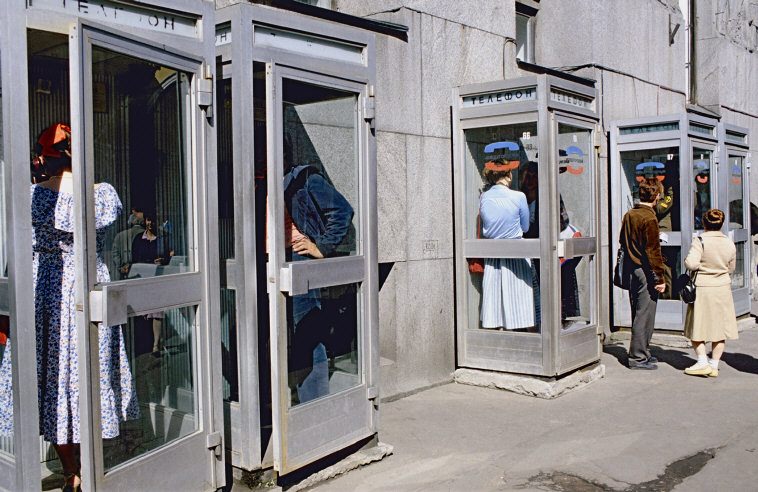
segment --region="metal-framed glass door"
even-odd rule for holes
[[[692,200],[684,196],[683,178],[692,175],[680,162],[689,160],[680,156],[689,154],[690,149],[679,133],[680,119],[673,120],[647,119],[614,124],[611,133],[611,146],[612,158],[617,164],[611,165],[612,258],[616,258],[621,217],[639,201],[637,195],[639,181],[653,176],[661,182],[664,194],[656,209],[661,237],[661,247],[666,265],[664,274],[668,289],[659,297],[657,305],[656,327],[682,331],[684,319],[684,307],[681,301],[672,298],[671,291],[672,281],[683,272],[683,253],[690,243],[690,237],[685,238],[682,231],[692,230],[692,212],[686,213]],[[631,313],[629,309],[629,292],[613,286],[614,323],[618,326],[631,326]]]
[[[538,112],[496,117],[485,123],[474,120],[461,121],[455,135],[461,142],[456,148],[457,176],[456,195],[460,197],[455,220],[463,232],[463,255],[467,265],[459,265],[458,302],[463,324],[459,326],[459,346],[458,361],[460,366],[529,374],[542,374],[545,370],[545,340],[550,337],[543,332],[542,313],[550,304],[543,302],[541,284],[546,285],[551,262],[540,260],[549,229],[551,207],[539,207],[539,203],[551,203],[549,187],[541,184],[550,181],[547,160],[538,156],[546,155],[548,138],[544,134],[548,126],[538,124]],[[489,168],[508,170],[511,175],[509,189],[524,194],[528,214],[519,226],[522,233],[513,238],[490,238],[482,226],[481,209],[490,192],[508,195],[511,191],[484,176],[490,175]],[[485,271],[488,278],[493,274],[485,270],[512,276],[509,282],[499,282],[511,288],[512,305],[503,306],[491,301],[504,299],[491,291],[496,285],[485,285]]]
[[[223,463],[220,429],[221,416],[219,339],[211,324],[218,313],[212,300],[218,290],[218,278],[209,272],[216,249],[216,237],[206,218],[216,211],[208,196],[216,182],[209,179],[208,152],[215,150],[202,104],[207,107],[204,58],[104,27],[81,22],[70,29],[71,74],[76,274],[81,311],[77,312],[81,374],[88,382],[81,390],[83,479],[99,488],[210,490],[224,483],[217,470]]]
[[[659,296],[656,313],[656,328],[683,331],[686,305],[680,301],[673,288],[673,280],[685,271],[684,260],[694,238],[702,232],[702,213],[719,203],[720,190],[718,173],[719,151],[716,120],[690,113],[678,115],[644,118],[613,123],[611,130],[611,165],[612,259],[616,256],[621,219],[625,213],[637,203],[638,183],[647,178],[657,178],[661,184],[661,196],[655,210],[659,224],[661,248],[664,259],[664,276],[667,290]],[[614,323],[618,326],[632,326],[628,292],[613,286]]]
[[[274,64],[266,64],[268,184],[267,225],[269,311],[271,331],[274,467],[283,475],[376,433],[375,399],[378,395],[375,379],[378,372],[375,177],[372,155],[373,144],[365,105],[369,86]]]
[[[597,256],[599,215],[597,206],[598,188],[594,143],[595,122],[555,114],[554,119],[555,146],[553,152],[556,158],[557,176],[557,207],[558,226],[553,234],[557,232],[558,288],[560,303],[559,313],[560,325],[555,323],[554,329],[558,330],[558,373],[564,373],[599,357],[598,328],[599,322],[598,287],[600,262]]]
[[[722,123],[720,127],[722,162],[719,177],[719,208],[728,214],[724,229],[736,246],[736,264],[734,272],[731,274],[733,297],[737,316],[749,313],[751,306],[751,281],[753,277],[751,255],[751,234],[750,225],[750,164],[751,156],[748,145],[748,129]]]

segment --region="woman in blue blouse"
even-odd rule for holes
[[[485,262],[482,286],[481,324],[483,328],[503,328],[507,330],[532,330],[535,326],[534,293],[534,273],[531,260],[524,258],[487,258]],[[483,238],[492,239],[520,239],[529,227],[530,221],[529,207],[524,193],[510,189],[512,178],[512,170],[518,166],[518,161],[500,161],[488,161],[483,168],[483,177],[491,187],[481,195],[479,211],[481,220]]]

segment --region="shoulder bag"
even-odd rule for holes
[[[680,297],[682,301],[688,304],[694,303],[696,296],[696,287],[695,283],[698,271],[694,269],[694,271],[680,275],[679,279],[681,287],[680,292]],[[697,237],[700,241],[704,252],[704,243],[701,237]]]
[[[624,290],[629,290],[630,286],[630,275],[625,250],[623,246],[619,246],[616,263],[614,268],[613,281],[614,285]]]

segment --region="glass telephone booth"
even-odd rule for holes
[[[600,360],[599,277],[598,238],[603,232],[599,225],[599,180],[596,162],[597,122],[595,87],[544,74],[524,78],[461,87],[454,92],[453,116],[457,327],[458,365],[464,367],[554,377]],[[489,170],[508,171],[505,187]],[[512,225],[489,227],[490,220]],[[521,191],[525,199],[512,191]]]
[[[374,33],[298,13],[249,4],[237,4],[217,10],[219,139],[218,144],[220,261],[222,266],[221,298],[223,351],[229,355],[224,366],[224,400],[228,421],[226,446],[234,466],[248,470],[272,467],[282,476],[331,454],[372,438],[377,432],[378,312],[375,140],[373,129]],[[327,233],[319,232],[317,224],[304,215],[313,203]]]
[[[35,490],[60,487],[60,465],[47,437],[56,408],[49,398],[66,398],[70,419],[79,420],[79,435],[55,436],[59,443],[80,442],[82,482],[87,490],[214,490],[226,483],[221,434],[223,425],[217,259],[216,203],[215,134],[212,81],[215,73],[214,4],[210,1],[171,0],[75,2],[59,0],[37,0],[26,2],[4,2],[0,5],[3,182],[0,299],[0,322],[10,333],[2,354],[0,398],[12,401],[0,425],[0,490]],[[46,151],[43,142],[52,127],[56,138],[70,133],[70,174],[51,172],[49,156],[66,154],[65,146]],[[37,353],[42,353],[43,381],[59,380],[58,391],[38,391],[45,402],[42,418],[38,419]],[[60,381],[79,380],[61,390]],[[42,154],[46,161],[30,157]]]
[[[672,291],[672,280],[685,272],[684,261],[693,239],[703,231],[701,214],[714,206],[730,214],[725,228],[738,246],[738,268],[733,277],[733,292],[738,315],[749,311],[748,261],[750,253],[747,228],[749,218],[745,200],[748,195],[747,162],[747,131],[720,123],[713,117],[691,112],[682,115],[662,116],[615,122],[611,124],[611,230],[612,258],[616,257],[621,218],[636,203],[637,183],[647,177],[655,177],[662,183],[663,195],[656,208],[661,232],[660,238],[665,264],[666,291],[660,296],[657,306],[656,328],[682,332],[687,306]],[[628,292],[613,286],[613,312],[615,326],[632,326]],[[729,139],[725,140],[728,129]]]

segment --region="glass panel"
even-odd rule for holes
[[[287,297],[288,359],[289,376],[288,380],[291,396],[290,405],[294,406],[353,387],[361,383],[359,354],[361,315],[361,292],[359,284],[348,284],[339,286],[310,290],[307,294]]]
[[[693,223],[696,230],[703,230],[702,217],[703,213],[711,208],[711,171],[712,151],[707,149],[693,148],[692,162],[693,164],[693,175],[695,178],[694,190],[695,189],[693,202],[694,206]]]
[[[746,287],[745,278],[745,262],[747,243],[745,242],[739,242],[735,243],[736,249],[736,264],[734,272],[731,275],[731,283],[732,289],[738,289]]]
[[[239,401],[239,388],[238,371],[236,290],[227,287],[226,282],[236,272],[226,269],[226,261],[235,257],[235,236],[234,183],[232,137],[231,79],[221,79],[217,88],[218,101],[217,138],[217,148],[219,235],[219,259],[221,272],[226,272],[226,280],[223,275],[220,293],[221,323],[223,390],[224,399],[228,401]]]
[[[593,194],[588,191],[594,189],[592,161],[592,130],[563,124],[559,124],[557,141],[558,153],[559,224],[558,239],[563,240],[574,238],[594,236],[594,211]],[[576,257],[571,259],[560,258],[561,282],[561,318],[563,328],[590,324],[591,269],[590,258]]]
[[[128,366],[121,370],[119,415],[112,415],[113,419],[103,416],[103,449],[105,465],[107,470],[194,432],[199,429],[198,408],[198,391],[195,379],[195,333],[198,328],[197,307],[186,307],[130,317],[128,323],[122,327],[99,328],[105,330],[123,331]],[[100,363],[112,363],[101,351]],[[101,404],[104,410],[109,407],[104,400]],[[156,349],[155,339],[163,340]]]
[[[661,197],[655,208],[661,233],[662,250],[664,257],[664,274],[667,286],[666,291],[660,295],[659,299],[671,299],[672,287],[672,278],[676,278],[677,274],[681,269],[681,245],[663,246],[670,241],[669,232],[681,230],[681,223],[679,151],[678,147],[662,148],[620,152],[623,176],[621,185],[622,209],[619,214],[618,220],[631,208],[639,202],[638,193],[639,182],[650,177],[656,177],[661,183]]]
[[[285,232],[286,262],[357,254],[360,248],[359,169],[357,120],[357,94],[292,80],[283,79],[283,105],[284,131],[283,140],[285,217],[283,226]]]
[[[538,143],[536,122],[465,130],[466,147],[465,174],[466,191],[464,195],[466,215],[464,222],[465,238],[504,239],[538,238],[539,233],[538,172]],[[525,258],[490,258],[482,260],[469,259],[468,301],[470,306],[468,326],[472,328],[501,329],[537,332],[540,326],[539,261]]]
[[[735,229],[745,229],[744,198],[744,184],[743,180],[744,172],[744,156],[738,156],[730,155],[728,159],[729,173],[727,188],[728,201],[729,205],[729,221],[728,226],[730,230]]]
[[[110,276],[99,281],[141,278],[183,272],[193,269],[191,234],[192,217],[188,194],[190,183],[187,149],[189,140],[188,123],[189,77],[185,74],[163,66],[94,46],[92,50],[93,129],[95,180],[113,185],[125,212],[115,217],[115,226],[101,233],[104,246],[104,257]]]
[[[659,299],[674,299],[672,292],[673,279],[676,279],[683,272],[681,250],[681,246],[661,246],[664,262],[664,280],[666,284],[666,289],[663,293],[659,295]]]
[[[8,342],[10,327],[8,312],[0,312],[0,453],[6,459],[14,460],[13,435],[13,407],[14,397],[12,385],[11,358],[11,348]],[[2,88],[0,84],[0,278],[7,283],[7,254],[6,241],[7,227],[6,223],[5,174],[4,147],[3,136],[5,132],[5,127],[2,110],[3,101]],[[0,63],[2,63],[2,53],[0,53]]]

